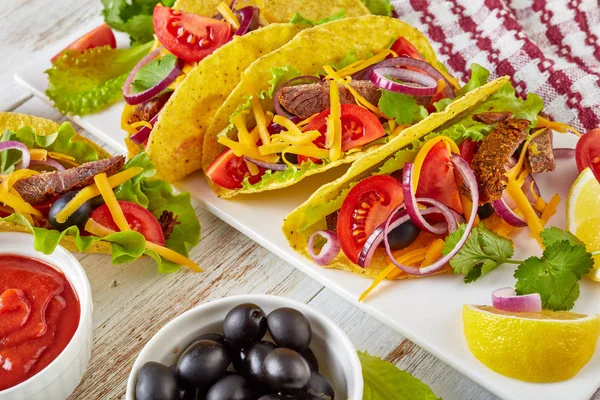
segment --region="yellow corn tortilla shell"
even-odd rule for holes
[[[305,224],[307,210],[314,204],[321,204],[329,202],[337,198],[350,184],[370,175],[374,169],[398,151],[408,146],[413,142],[434,131],[450,120],[484,101],[498,90],[508,81],[508,77],[501,77],[473,91],[449,105],[444,111],[430,115],[419,123],[408,128],[399,136],[380,148],[379,151],[367,155],[354,163],[344,175],[332,182],[321,187],[305,202],[289,214],[284,221],[282,229],[291,247],[298,252],[310,258],[307,250],[308,240],[312,233],[324,228],[324,222],[315,224],[304,230],[300,230]],[[389,265],[390,261],[384,250],[378,249],[375,253],[369,268],[361,268],[348,259],[342,250],[327,267],[344,270],[368,277],[374,278]],[[410,275],[403,274],[398,279],[410,278]]]
[[[202,168],[202,150],[204,135],[214,115],[230,93],[238,84],[241,74],[254,60],[282,46],[301,31],[301,27],[291,24],[272,24],[266,27],[236,38],[216,51],[201,62],[189,73],[161,111],[158,120],[151,133],[146,151],[157,172],[157,178],[172,182],[176,181]],[[135,147],[128,144],[130,156],[134,153]]]
[[[50,135],[56,133],[60,125],[53,121],[42,118],[29,115],[7,112],[0,112],[0,134],[7,130],[15,131],[25,127],[32,127],[38,135]],[[98,241],[93,243],[85,253],[93,253],[112,254],[112,245],[107,242]],[[27,228],[19,224],[4,221],[0,221],[0,231],[32,233]],[[74,140],[88,143],[94,147],[98,152],[100,158],[109,158],[111,155],[93,142],[82,136],[74,138]],[[78,251],[75,244],[75,238],[66,236],[62,239],[60,244],[68,250],[76,252]]]
[[[290,66],[300,71],[301,75],[313,75],[325,65],[336,63],[342,59],[350,52],[354,52],[359,59],[368,57],[373,51],[387,48],[397,37],[403,37],[416,47],[428,63],[440,70],[446,69],[437,59],[433,49],[427,39],[416,29],[397,19],[378,16],[365,16],[330,22],[301,32],[286,45],[252,63],[242,75],[240,83],[231,94],[215,116],[205,136],[203,154],[203,167],[205,171],[224,149],[217,141],[217,135],[230,124],[230,117],[238,107],[246,101],[246,97],[269,89],[271,76],[270,68]],[[293,185],[308,176],[320,173],[346,163],[351,163],[368,154],[374,154],[380,151],[372,146],[364,151],[348,154],[339,160],[309,170],[298,179],[272,183],[262,186],[260,190],[254,188],[248,189],[228,190],[207,180],[219,197],[229,198],[238,194],[278,189]],[[263,103],[264,109],[273,110],[273,100],[268,100]],[[388,145],[392,146],[405,135],[392,139]],[[416,126],[423,126],[422,122]]]

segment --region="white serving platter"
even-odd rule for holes
[[[472,356],[463,335],[461,312],[463,304],[491,304],[491,291],[499,288],[514,285],[513,266],[502,266],[473,284],[465,285],[459,275],[437,276],[400,282],[385,282],[363,303],[357,303],[358,296],[370,285],[371,280],[345,272],[321,268],[291,250],[282,232],[281,223],[286,215],[305,200],[316,188],[342,174],[343,168],[306,180],[288,189],[225,200],[220,199],[210,190],[201,172],[191,176],[176,185],[181,190],[189,191],[193,197],[203,203],[210,212],[305,273],[408,338],[448,364],[502,398],[508,400],[529,400],[533,399],[556,400],[588,400],[600,385],[600,350],[575,378],[564,382],[547,384],[532,384],[505,377],[488,369]],[[93,134],[122,153],[126,152],[123,141],[124,133],[120,128],[120,118],[123,104],[117,104],[102,112],[84,117],[73,117],[74,121]],[[564,201],[570,186],[577,176],[574,160],[559,160],[556,172],[539,176],[537,180],[544,197],[559,192],[563,201],[548,225],[565,227]],[[47,78],[43,71],[50,66],[49,58],[62,47],[58,46],[43,53],[49,57],[38,60],[18,73],[14,78],[43,100],[51,104],[44,93],[47,87]],[[585,313],[596,313],[600,311],[600,285],[585,279],[581,283],[581,294],[574,311]],[[514,238],[516,259],[523,259],[541,252],[534,240],[524,231]],[[574,147],[576,139],[572,136],[555,134],[555,147]],[[60,43],[66,45],[80,35],[74,35]]]

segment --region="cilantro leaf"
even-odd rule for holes
[[[48,87],[46,91],[47,96],[54,102],[54,106],[63,114],[84,115],[102,110],[122,97],[122,88],[128,74],[133,68],[148,52],[153,43],[149,42],[145,45],[127,49],[113,49],[108,46],[93,48],[83,52],[65,51],[62,56],[52,63],[52,67],[44,72],[48,75]]]
[[[140,69],[136,74],[132,83],[132,89],[133,93],[139,93],[155,86],[165,78],[174,68],[178,61],[177,57],[171,54],[168,54],[163,57],[154,60]]]
[[[474,281],[493,270],[501,264],[507,262],[514,253],[513,245],[511,241],[498,235],[481,225],[473,229],[460,251],[451,259],[450,264],[456,274],[465,274],[464,283],[469,283]],[[444,256],[449,254],[456,246],[461,237],[465,233],[466,225],[463,224],[454,232],[447,236],[443,251]]]
[[[377,15],[392,17],[393,15],[392,10],[393,12],[393,7],[389,0],[362,0],[362,1],[372,14]]]
[[[168,7],[172,7],[176,0],[102,0],[103,7],[102,14],[106,23],[116,30],[129,34],[132,45],[138,45],[153,40],[154,29],[153,27],[152,16],[154,8],[159,2]]]
[[[540,235],[542,239],[545,246],[551,246],[557,242],[564,241],[568,241],[572,246],[580,245],[584,245],[584,243],[571,233],[565,230],[560,229],[556,227],[550,227],[541,232]]]
[[[289,23],[300,25],[304,25],[315,26],[342,19],[344,18],[346,12],[344,8],[338,12],[328,17],[315,21],[310,20],[304,17],[299,13],[295,13]]]
[[[405,94],[385,90],[381,90],[382,94],[378,104],[381,112],[390,118],[394,118],[398,124],[409,124],[424,119],[428,114],[426,109],[422,106],[418,105],[414,98]]]

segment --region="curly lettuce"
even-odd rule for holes
[[[128,74],[133,68],[148,52],[152,45],[152,41],[146,44],[128,49],[113,49],[108,46],[93,48],[82,52],[66,50],[58,59],[52,63],[52,67],[44,72],[48,75],[48,86],[46,93],[60,112],[65,114],[84,115],[100,111],[122,98],[122,88]]]

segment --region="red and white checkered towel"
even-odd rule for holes
[[[558,121],[572,125],[584,132],[600,126],[600,6],[598,0],[394,0],[393,4],[401,19],[416,27],[429,37],[441,60],[463,81],[469,80],[470,64],[474,62],[489,68],[493,78],[509,74],[518,93],[522,95],[533,92],[541,96],[546,106],[545,111]]]

